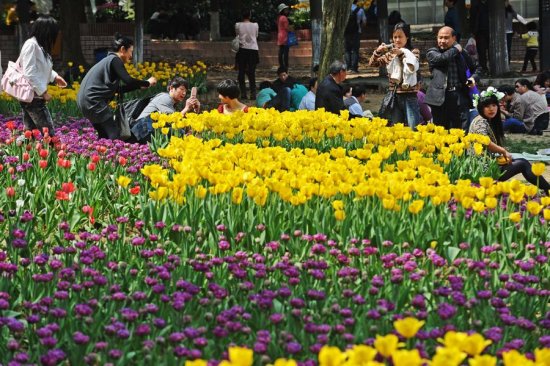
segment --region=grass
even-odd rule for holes
[[[504,144],[507,149],[512,153],[521,153],[525,152],[527,153],[536,154],[538,150],[550,148],[550,142],[547,137],[545,140],[544,138],[528,137],[524,135],[520,136],[512,136],[508,135],[506,139]]]

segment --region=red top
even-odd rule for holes
[[[288,33],[289,23],[288,18],[284,15],[279,15],[277,22],[278,32],[277,41],[277,45],[281,46],[282,45],[287,45],[288,43]]]

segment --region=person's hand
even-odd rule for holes
[[[47,102],[51,100],[52,98],[52,97],[49,93],[45,92],[42,96],[43,99]]]
[[[157,79],[154,77],[150,77],[147,81],[149,82],[150,86],[151,87],[155,86],[157,83]]]
[[[56,82],[57,86],[61,88],[65,88],[67,85],[67,83],[61,76],[57,75],[54,81]]]
[[[381,43],[376,49],[375,52],[379,54],[385,53],[387,51],[388,47],[385,43]]]
[[[466,84],[470,88],[475,86],[476,84],[475,78],[471,77],[467,79]]]
[[[401,56],[405,53],[404,52],[402,49],[398,48],[394,48],[390,51],[397,56]]]
[[[459,43],[455,43],[457,44],[454,44],[454,46],[459,52],[463,52],[461,51],[463,50],[461,45]]]
[[[196,114],[197,113],[200,111],[200,103],[198,99],[194,98],[192,99],[194,99],[193,104],[193,110]]]

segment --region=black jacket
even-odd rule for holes
[[[323,108],[327,111],[332,113],[339,114],[341,110],[345,110],[346,108],[344,104],[343,97],[343,90],[341,86],[337,84],[333,77],[329,74],[319,85],[317,90],[315,102],[315,109]]]

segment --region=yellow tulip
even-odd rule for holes
[[[497,358],[493,356],[487,355],[478,355],[471,359],[469,359],[469,366],[496,366],[497,364]]]
[[[467,354],[463,352],[456,348],[440,347],[436,349],[436,355],[432,359],[430,366],[457,366],[461,365],[463,360],[467,357]]]
[[[381,336],[377,335],[375,340],[374,345],[376,349],[382,356],[388,358],[403,345],[400,344],[397,336],[393,334],[390,334],[385,336]]]
[[[297,366],[297,362],[296,361],[292,359],[287,359],[282,358],[275,360],[274,365],[275,366]]]
[[[208,362],[204,360],[200,359],[197,359],[193,360],[186,360],[185,362],[185,366],[207,366]]]
[[[489,209],[494,209],[496,208],[498,204],[498,200],[494,197],[486,197],[485,200],[485,206]]]
[[[536,349],[534,353],[535,353],[535,362],[537,366],[541,365],[542,366],[549,366],[550,364],[550,348],[545,348],[543,349]]]
[[[396,320],[393,324],[395,329],[399,334],[408,339],[414,337],[420,329],[425,323],[425,321],[420,321],[415,318],[411,317],[405,317],[407,318]]]
[[[421,366],[423,363],[423,361],[418,350],[414,349],[415,350],[399,350],[393,353],[392,357],[393,365],[396,366]]]
[[[527,358],[527,357],[521,354],[516,350],[510,350],[512,351],[505,352],[502,354],[503,364],[505,366],[535,366],[535,363]]]
[[[71,61],[70,61],[67,63],[68,67],[72,67],[73,66],[73,62]]]
[[[546,221],[550,221],[550,209],[544,209],[543,212],[543,216]]]
[[[472,209],[476,212],[483,212],[485,209],[486,208],[484,203],[479,201],[477,201],[472,205]]]
[[[369,346],[363,345],[354,345],[353,348],[347,351],[348,357],[347,365],[364,365],[369,362],[373,361],[377,353],[375,349]]]
[[[512,222],[517,223],[521,220],[521,213],[519,212],[513,212],[509,214],[509,218]]]
[[[318,355],[319,366],[341,366],[344,360],[344,355],[338,347],[333,347],[324,345],[321,349]]]
[[[117,184],[122,187],[125,188],[131,183],[132,179],[128,177],[124,176],[119,176],[117,179]]]
[[[232,199],[232,203],[239,205],[242,201],[243,195],[243,189],[239,187],[234,187],[236,188],[233,188],[231,197]]]
[[[344,210],[335,210],[334,213],[335,219],[338,221],[343,221],[345,219],[346,215]]]
[[[462,342],[461,346],[461,350],[462,350],[471,356],[476,356],[481,354],[485,348],[493,342],[490,340],[485,340],[484,337],[477,333],[473,333],[465,338]]]
[[[424,201],[422,200],[414,200],[409,206],[409,212],[416,214],[420,212],[423,208],[424,204]]]
[[[165,187],[160,187],[155,191],[149,192],[149,197],[153,200],[157,201],[161,201],[165,199],[168,195],[168,189]]]
[[[454,348],[461,349],[463,341],[465,340],[468,335],[466,333],[453,331],[448,331],[450,332],[445,333],[444,338],[439,338],[436,340],[446,347],[450,348]]]
[[[338,210],[343,210],[344,208],[344,202],[341,200],[336,200],[332,202],[332,205],[333,209]]]
[[[230,347],[228,351],[229,360],[232,366],[252,366],[253,362],[253,350],[241,347]]]
[[[535,216],[539,214],[543,207],[542,205],[535,201],[529,201],[526,206],[528,211],[531,215]]]
[[[541,176],[544,172],[546,168],[546,166],[544,163],[538,162],[537,163],[533,163],[531,168],[534,175],[535,174],[537,176]]]

